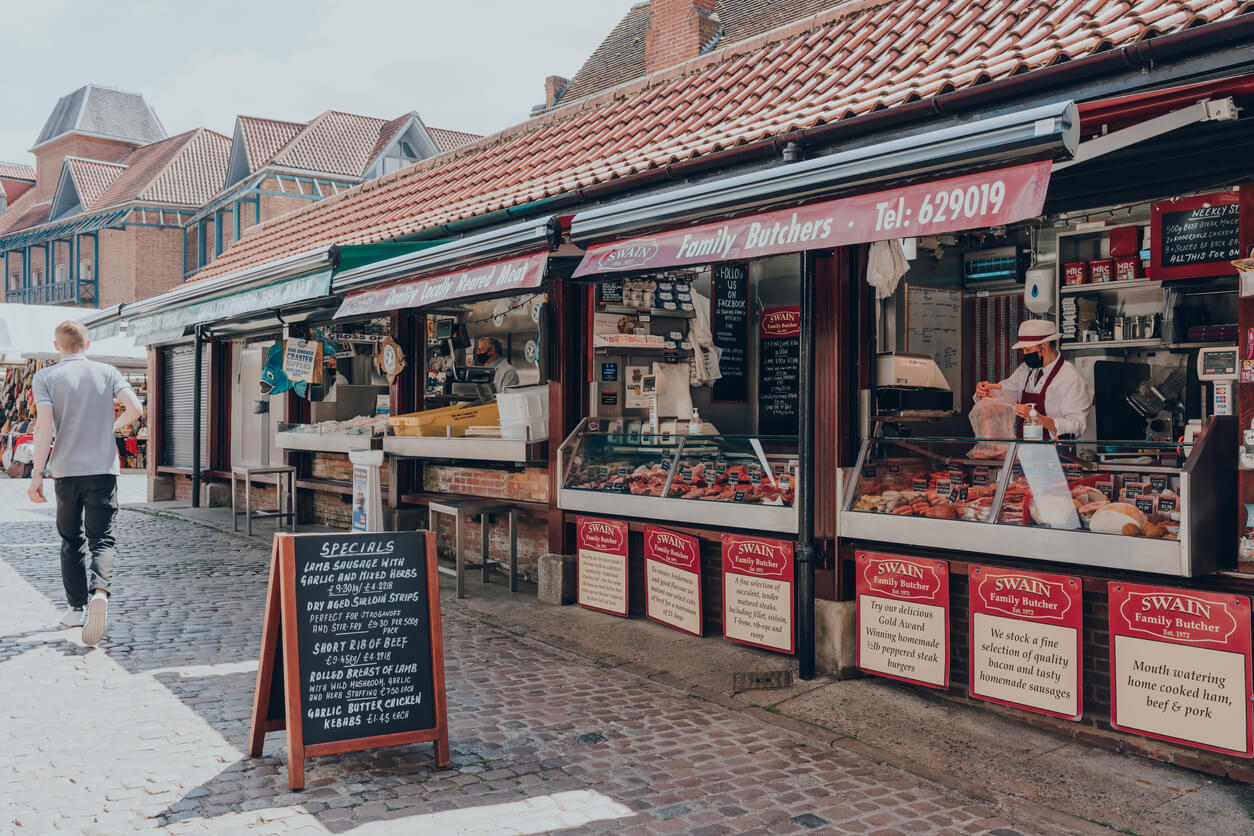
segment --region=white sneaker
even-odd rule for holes
[[[87,606],[86,616],[82,631],[82,640],[86,645],[93,646],[98,645],[105,633],[108,602],[108,594],[98,591],[92,595]]]
[[[82,608],[71,608],[66,610],[59,622],[62,627],[67,628],[81,627],[84,622],[84,612]]]

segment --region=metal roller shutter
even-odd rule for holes
[[[195,353],[191,345],[173,347],[163,350],[162,375],[162,463],[167,466],[191,468],[193,464],[193,434]],[[207,426],[208,422],[208,406],[207,391],[209,380],[209,354],[206,347],[202,347],[202,404],[200,430],[201,436],[201,467],[208,468]]]

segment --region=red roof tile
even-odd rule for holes
[[[328,110],[317,117],[275,154],[272,160],[274,164],[290,168],[360,177],[371,161],[371,153],[379,139],[380,132],[387,120]]]
[[[27,165],[14,163],[0,162],[0,179],[25,180],[35,182],[35,171],[33,167]]]
[[[113,182],[127,169],[124,164],[72,157],[66,157],[65,164],[72,179],[79,198],[79,203],[83,211],[91,209],[108,187]]]
[[[199,207],[217,192],[225,176],[231,139],[202,127],[137,149],[122,160],[127,169],[103,193],[93,208],[104,208],[134,201],[145,201]]]
[[[1123,0],[1123,14],[1098,18],[1104,0],[864,0],[795,24],[553,112],[463,148],[376,180],[254,228],[197,276],[201,280],[327,245],[377,242],[752,141],[866,113],[906,101],[1038,69],[1141,40],[1151,28],[1165,34],[1205,20],[1228,19],[1254,8],[1252,1],[1216,3],[1211,0]],[[796,67],[821,68],[817,73],[794,73]]]
[[[456,149],[482,138],[482,135],[444,129],[428,127],[428,131],[440,152],[445,153]]]
[[[274,155],[307,126],[303,123],[289,122],[243,116],[238,116],[237,123],[246,159],[250,172],[255,172],[272,159]]]
[[[0,213],[0,235],[39,225],[46,221],[50,213],[51,201],[47,200],[37,203],[33,189],[24,194],[14,201],[4,213]]]

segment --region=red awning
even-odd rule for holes
[[[1039,216],[1044,205],[1052,163],[1045,161],[850,197],[718,222],[664,231],[656,234],[589,247],[573,277],[740,260],[896,238],[938,234],[1008,224]]]
[[[360,291],[347,295],[334,317],[339,318],[409,308],[423,308],[461,298],[512,294],[517,291],[537,288],[542,286],[549,253],[538,253],[462,270],[399,283],[375,289]]]
[[[1250,74],[1097,100],[1077,105],[1081,118],[1081,136],[1087,136],[1104,131],[1109,132],[1180,109],[1200,100],[1254,95],[1254,74]]]

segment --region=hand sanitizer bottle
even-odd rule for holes
[[[704,433],[704,425],[697,408],[695,406],[692,411],[688,427],[688,431],[689,435],[699,435]]]
[[[1023,434],[1024,440],[1034,440],[1038,441],[1043,440],[1043,426],[1040,421],[1038,412],[1037,414],[1034,404],[1031,408],[1028,416],[1024,423]]]

